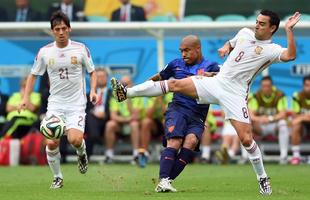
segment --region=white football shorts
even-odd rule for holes
[[[66,131],[67,131],[72,128],[77,129],[83,132],[84,134],[85,124],[85,115],[86,115],[84,110],[64,110],[58,109],[56,110],[48,109],[46,116],[48,116],[55,115],[63,118],[65,122],[66,126]]]
[[[247,102],[246,97],[230,90],[228,87],[225,87],[225,83],[219,80],[216,76],[212,77],[196,76],[190,76],[193,81],[198,95],[197,103],[202,104],[219,104],[224,112],[225,114],[225,119],[233,119],[239,121],[239,122],[250,123],[250,119],[247,106]],[[229,87],[234,87],[230,85]]]

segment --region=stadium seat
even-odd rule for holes
[[[248,17],[247,16],[247,21],[256,21],[257,15],[252,15]]]
[[[98,16],[94,15],[92,16],[87,16],[88,21],[91,22],[108,22],[109,20],[109,19],[103,16]]]
[[[221,15],[217,17],[216,17],[215,21],[246,21],[246,17],[242,16],[244,15],[232,14],[228,14],[224,15]]]
[[[205,21],[206,22],[212,21],[212,18],[210,16],[204,15],[187,15],[189,16],[185,16],[183,20],[183,21],[188,22],[193,22],[197,21],[201,22]]]
[[[300,21],[310,21],[310,14],[308,14],[302,13]],[[289,15],[286,16],[286,18],[285,16],[283,20],[285,21],[289,20],[287,19],[293,15],[291,14]]]
[[[149,18],[148,21],[151,22],[173,22],[177,21],[176,17],[172,15],[157,15],[159,16],[154,16]]]

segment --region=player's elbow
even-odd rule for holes
[[[296,53],[291,53],[289,54],[285,54],[281,59],[282,61],[287,62],[295,60],[297,56],[296,57]]]

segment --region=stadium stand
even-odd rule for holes
[[[188,22],[196,22],[194,21],[206,22],[213,21],[211,17],[206,15],[187,15],[189,16],[185,16],[183,19],[183,21]]]
[[[109,19],[103,16],[87,16],[87,20],[90,22],[109,22]]]
[[[246,17],[243,16],[238,14],[224,14],[226,15],[221,15],[215,18],[215,21],[223,21],[221,22],[228,21],[246,21]]]
[[[149,18],[148,21],[153,22],[173,22],[177,21],[176,17],[171,15],[157,15],[159,16],[154,16]]]

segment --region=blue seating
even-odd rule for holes
[[[204,15],[187,15],[189,16],[185,16],[183,19],[183,21],[188,22],[193,22],[197,21],[201,22],[205,21],[206,22],[212,21],[212,18],[210,16]]]
[[[234,14],[228,14],[224,15],[221,15],[217,17],[216,17],[215,21],[246,21],[246,17],[242,16],[244,15]]]
[[[94,15],[92,16],[87,16],[88,21],[91,22],[107,22],[110,20],[108,18],[103,16],[98,16]]]

